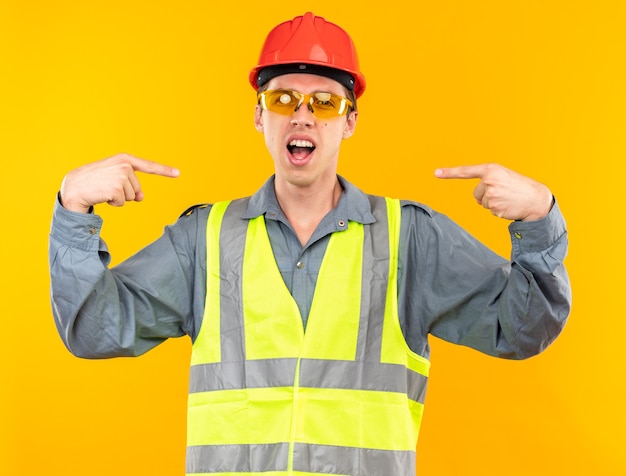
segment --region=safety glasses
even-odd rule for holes
[[[354,104],[348,99],[329,92],[318,92],[309,94],[305,94],[291,90],[280,89],[276,90],[267,90],[259,93],[257,97],[260,105],[263,109],[289,116],[296,112],[304,103],[315,117],[320,118],[331,118],[341,116],[347,113],[349,109]]]

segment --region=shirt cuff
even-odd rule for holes
[[[561,212],[557,201],[555,200],[552,208],[546,217],[539,220],[526,222],[520,221],[512,222],[509,226],[509,231],[511,238],[514,251],[527,252],[540,252],[554,245],[566,232],[566,226],[564,218]]]
[[[99,251],[100,247],[100,232],[103,221],[101,217],[92,213],[84,213],[76,212],[66,209],[61,205],[59,195],[57,194],[54,206],[50,235],[68,247],[80,249],[86,251]]]

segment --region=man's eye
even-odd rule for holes
[[[291,95],[287,93],[283,93],[279,98],[279,102],[284,105],[288,104],[292,102],[292,97]]]
[[[334,107],[334,103],[332,99],[332,95],[329,93],[320,92],[315,95],[315,105],[319,107],[330,108]]]
[[[322,100],[318,100],[315,102],[315,106],[323,108],[334,108],[334,104],[332,100],[320,101]]]

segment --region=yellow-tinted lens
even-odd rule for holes
[[[320,92],[309,94],[305,94],[290,90],[268,90],[258,94],[258,101],[262,108],[274,112],[285,115],[291,115],[299,109],[303,104],[318,118],[328,118],[337,117],[346,114],[353,103],[349,99],[327,92]]]

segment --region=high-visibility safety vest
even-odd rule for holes
[[[188,405],[187,475],[295,475],[406,476],[415,474],[415,452],[430,362],[407,347],[399,322],[397,307],[397,272],[400,219],[399,201],[371,196],[370,200],[376,223],[366,225],[350,221],[346,230],[331,235],[320,269],[305,333],[297,304],[288,291],[274,258],[263,215],[249,220],[240,218],[247,208],[248,199],[217,203],[211,208],[207,226],[207,291],[205,315],[192,351]]]

